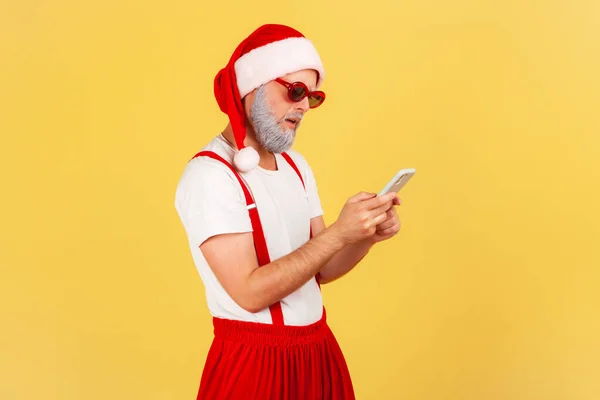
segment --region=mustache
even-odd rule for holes
[[[299,112],[294,112],[296,113],[289,113],[287,114],[279,120],[279,124],[281,125],[287,119],[294,118],[298,120],[298,125],[301,122],[304,116],[304,114]]]

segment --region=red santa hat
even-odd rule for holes
[[[221,111],[228,115],[234,134],[236,145],[239,150],[234,157],[234,165],[240,172],[246,172],[255,168],[259,162],[259,154],[251,147],[245,147],[244,142],[246,131],[245,113],[242,104],[242,98],[255,89],[268,82],[290,73],[305,69],[312,69],[318,72],[317,88],[322,84],[325,74],[321,60],[313,44],[299,32],[291,27],[275,24],[267,24],[258,28],[238,45],[227,64],[216,76],[214,82],[214,93]]]

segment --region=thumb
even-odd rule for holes
[[[365,192],[361,192],[353,196],[348,199],[348,203],[355,203],[373,198],[377,196],[375,193]]]

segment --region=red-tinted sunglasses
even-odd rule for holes
[[[324,101],[326,96],[324,92],[320,91],[309,91],[307,87],[304,83],[300,82],[295,82],[291,83],[287,82],[280,78],[276,78],[275,81],[280,84],[284,86],[288,89],[288,95],[289,99],[293,102],[298,102],[302,101],[306,97],[308,97],[309,105],[310,108],[315,108],[321,105]]]

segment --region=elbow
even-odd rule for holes
[[[256,281],[248,277],[244,284],[237,286],[235,291],[230,294],[235,294],[235,296],[231,296],[238,306],[250,313],[257,313],[269,307],[274,302],[278,300],[269,295],[269,290],[266,288],[256,284]]]
[[[244,310],[250,313],[257,313],[268,307],[268,305],[262,303],[256,296],[245,295],[243,296],[239,296],[234,299],[235,303]]]
[[[322,285],[327,284],[333,282],[337,280],[345,274],[346,273],[342,274],[335,275],[337,274],[330,272],[332,271],[325,270],[321,270],[319,273],[319,283]]]
[[[257,313],[264,309],[266,307],[255,306],[251,305],[247,306],[242,306],[240,305],[244,310],[250,313]]]
[[[236,285],[227,291],[233,301],[242,309],[250,313],[257,313],[269,307],[273,303],[279,300],[273,292],[272,295],[267,288],[256,285],[250,278],[241,284]]]

